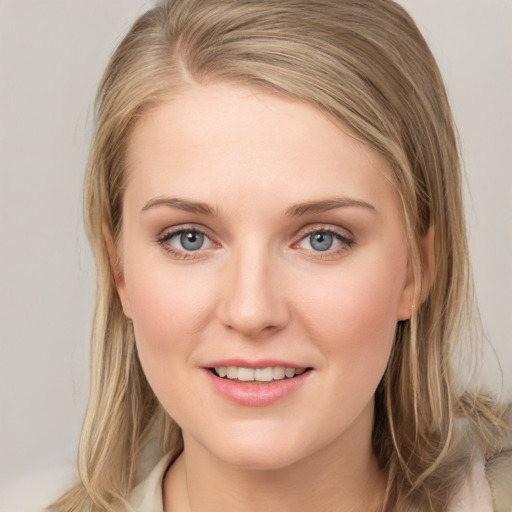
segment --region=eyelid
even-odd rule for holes
[[[191,224],[182,224],[184,225],[179,225],[168,227],[162,230],[157,236],[157,240],[161,240],[184,232],[191,231],[195,231],[204,235],[213,241],[212,238],[213,238],[209,231],[205,228],[199,225]]]
[[[325,259],[339,256],[356,244],[356,240],[353,234],[348,229],[330,225],[320,224],[315,224],[299,230],[295,237],[296,241],[292,244],[292,248],[297,249],[301,249],[307,252],[314,257],[318,259]],[[311,249],[303,249],[298,245],[310,235],[319,232],[328,233],[333,235],[341,244],[340,246],[333,249],[329,249],[325,251],[315,251]]]
[[[351,243],[355,243],[355,237],[350,230],[329,224],[320,224],[318,223],[301,228],[296,234],[294,238],[300,241],[310,234],[318,232],[323,232],[330,233],[342,239]]]
[[[200,249],[193,251],[182,250],[167,242],[176,236],[189,231],[200,233],[205,236],[213,246],[220,246],[220,245],[206,228],[193,224],[184,224],[166,228],[159,233],[154,241],[166,251],[178,259],[195,259],[203,257],[205,252],[211,248]]]

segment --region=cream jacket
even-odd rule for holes
[[[472,474],[451,505],[449,512],[512,512],[512,449],[486,461],[480,459],[474,466]],[[19,479],[14,482],[0,482],[0,512],[41,512],[76,481],[72,464],[51,468],[45,474]],[[162,482],[170,461],[168,456],[163,458],[157,463],[151,465],[146,477],[133,490],[130,497],[131,512],[163,512]]]
[[[449,512],[512,512],[512,451],[508,451],[486,462],[482,457],[473,467],[472,474],[452,503]],[[150,473],[133,491],[130,498],[130,504],[134,512],[163,512],[162,484],[165,473],[169,465],[169,457],[163,457]]]

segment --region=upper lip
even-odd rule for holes
[[[230,359],[216,360],[205,364],[204,367],[207,368],[232,367],[237,367],[259,369],[270,367],[280,367],[302,369],[310,368],[309,366],[288,361],[272,359],[263,359],[251,361],[235,358]]]

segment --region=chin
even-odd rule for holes
[[[280,470],[291,466],[295,464],[309,456],[321,447],[307,443],[307,435],[274,426],[276,428],[243,429],[237,432],[232,429],[222,432],[221,439],[209,439],[207,443],[203,443],[203,447],[216,458],[231,466],[241,469],[265,471]],[[317,436],[308,436],[313,440]]]
[[[218,454],[222,458],[223,462],[233,467],[240,469],[258,471],[275,471],[287,468],[293,465],[301,460],[301,454],[294,450],[276,450],[267,443],[267,447],[256,447],[250,448],[244,447],[239,450],[233,450],[228,454]]]

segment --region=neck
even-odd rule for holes
[[[243,510],[247,512],[296,512],[318,510],[329,512],[373,512],[381,508],[386,480],[380,470],[371,446],[371,429],[362,433],[358,425],[353,425],[332,443],[328,444],[321,450],[286,467],[275,469],[248,469],[230,465],[217,458],[202,446],[185,436],[185,450],[167,473],[164,482],[164,512],[176,511],[183,512],[206,512],[232,510]]]

